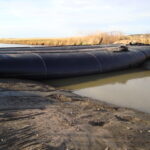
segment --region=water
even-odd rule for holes
[[[56,88],[67,89],[71,90],[75,93],[79,95],[89,97],[103,101],[120,106],[132,108],[142,111],[150,113],[150,71],[146,70],[139,69],[135,69],[135,70],[122,71],[110,73],[88,76],[79,77],[66,79],[62,79],[52,80],[48,81],[50,85],[52,85],[56,87]]]
[[[0,47],[33,47],[31,45],[27,45],[15,44],[1,44],[0,42]]]

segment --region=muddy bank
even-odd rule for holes
[[[0,150],[75,150],[131,150],[135,149],[139,150],[143,149],[148,150],[150,146],[150,114],[143,113],[132,109],[122,108],[84,97],[81,97],[65,90],[57,90],[50,86],[38,82],[9,79],[0,79]]]

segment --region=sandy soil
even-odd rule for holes
[[[132,109],[122,108],[84,97],[77,96],[69,91],[59,90],[55,90],[53,87],[36,82],[11,79],[0,79],[0,150],[149,150],[150,146],[150,114],[139,112]]]

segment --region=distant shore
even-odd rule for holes
[[[150,44],[150,34],[146,34],[130,35],[123,35],[122,33],[118,32],[112,32],[108,33],[102,32],[98,32],[98,33],[86,35],[86,36],[71,37],[65,38],[0,38],[0,43],[12,44],[16,44],[33,45],[42,45],[55,46],[72,45],[92,45],[109,44],[117,43],[120,44],[127,44],[131,43],[135,44],[137,43],[146,44]]]

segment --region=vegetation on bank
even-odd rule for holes
[[[125,36],[125,39],[122,39],[115,42],[115,43],[126,44],[133,43],[134,44],[138,43],[136,44],[140,43],[138,44],[150,44],[150,34],[134,34],[136,35],[131,35]]]
[[[137,43],[150,44],[150,34],[129,35],[123,35],[122,33],[118,32],[111,32],[107,33],[103,32],[99,32],[99,33],[92,34],[84,36],[73,37],[67,38],[16,38],[0,39],[0,43],[15,44],[40,45],[58,46],[67,45],[91,45],[108,44],[116,43],[129,44],[130,42],[133,43]]]

